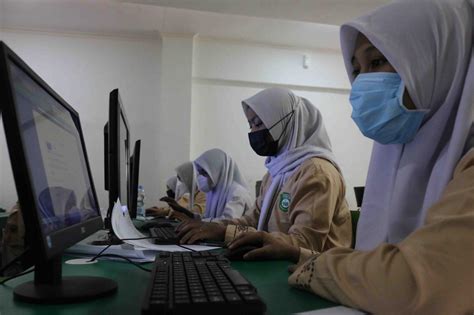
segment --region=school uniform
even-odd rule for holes
[[[251,108],[268,129],[259,132],[268,132],[275,142],[269,145],[277,147],[275,154],[267,157],[265,165],[268,171],[263,180],[259,197],[248,214],[240,219],[223,222],[227,225],[225,237],[226,242],[231,242],[239,233],[255,231],[267,231],[287,243],[321,251],[336,246],[348,247],[351,243],[352,233],[349,210],[345,198],[345,186],[341,171],[332,152],[331,145],[319,110],[307,100],[284,88],[268,88],[242,102],[244,110]],[[252,138],[256,133],[249,133],[249,139],[252,146]]]
[[[312,158],[305,161],[288,179],[277,194],[269,214],[267,231],[276,237],[295,246],[303,247],[321,251],[334,247],[350,247],[352,230],[350,213],[345,198],[345,187],[343,179],[340,173],[329,161],[319,158]],[[261,211],[263,197],[267,192],[273,180],[268,172],[263,179],[260,191],[260,195],[252,209],[248,214],[239,219],[235,219],[227,222],[225,241],[230,242],[242,232],[256,231]]]
[[[371,251],[359,251],[348,248],[334,248],[323,253],[315,253],[301,248],[299,268],[288,278],[290,285],[312,292],[327,299],[376,314],[471,314],[474,309],[474,274],[473,270],[474,256],[474,149],[461,160],[455,171],[454,177],[447,187],[440,200],[429,209],[424,225],[397,244],[382,243]]]
[[[200,169],[205,171],[208,176],[198,175],[208,187],[199,187],[199,179],[198,186],[200,190],[206,189],[206,206],[205,211],[201,216],[202,220],[208,222],[213,222],[217,220],[222,220],[235,218],[239,217],[251,206],[252,202],[248,187],[235,161],[226,153],[219,149],[212,149],[203,153],[194,161],[195,169]]]
[[[308,290],[333,301],[378,314],[471,314],[474,310],[474,154],[472,147],[474,138],[474,89],[473,21],[474,3],[464,0],[417,0],[413,1],[395,1],[341,27],[341,43],[344,60],[349,77],[354,81],[352,61],[358,35],[363,34],[385,57],[401,78],[401,87],[407,91],[416,108],[415,112],[424,112],[423,120],[410,141],[387,144],[374,143],[354,249],[335,248],[321,254],[317,253],[305,260],[311,253],[301,248],[300,266],[289,279],[289,284]],[[396,126],[396,117],[390,123],[391,130],[405,132],[411,125]],[[374,98],[375,91],[368,84],[366,96]],[[378,102],[373,102],[372,111],[376,111]],[[381,123],[374,118],[374,125],[380,127]],[[387,105],[386,113],[394,112]],[[410,110],[405,109],[404,114],[410,115]]]

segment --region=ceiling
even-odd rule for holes
[[[379,6],[391,2],[391,0],[117,0],[121,2],[137,3],[165,7],[169,7],[202,11],[236,15],[271,18],[327,24],[339,25],[356,17],[362,15]]]
[[[388,0],[0,0],[0,29],[27,30],[53,32],[91,34],[156,38],[158,33],[197,34],[202,37],[210,37],[234,40],[240,40],[305,48],[339,50],[339,30],[338,25],[390,1]]]

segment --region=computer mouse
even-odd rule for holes
[[[225,257],[231,261],[243,261],[244,259],[243,257],[246,253],[256,249],[261,248],[260,247],[252,245],[243,245],[232,250],[228,249],[224,255],[224,257]]]

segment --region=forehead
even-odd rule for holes
[[[363,58],[375,53],[379,54],[381,53],[369,40],[366,36],[361,33],[360,32],[356,40],[353,56],[352,55],[351,62],[353,64],[358,64]]]
[[[244,106],[244,111],[246,116],[249,121],[252,121],[256,119],[259,119],[258,115],[254,112],[254,110],[247,105]]]

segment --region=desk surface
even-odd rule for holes
[[[0,287],[0,314],[50,314],[65,314],[69,315],[78,314],[140,314],[141,306],[144,292],[148,284],[149,274],[127,263],[115,261],[101,261],[97,264],[81,266],[63,264],[63,275],[81,275],[102,276],[117,280],[119,287],[118,293],[112,296],[81,304],[46,306],[29,304],[13,301],[13,290],[15,286],[33,278],[32,274],[15,279]],[[257,288],[259,293],[267,304],[267,314],[285,314],[335,306],[335,304],[311,294],[289,287],[287,283],[287,262],[279,261],[269,262],[234,262],[233,266],[248,278]]]

